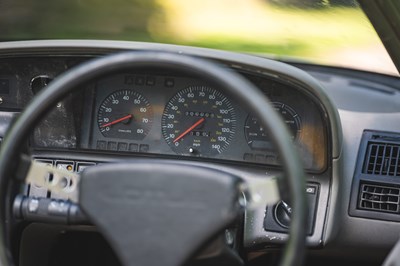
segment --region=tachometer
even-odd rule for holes
[[[232,141],[235,132],[236,124],[236,117],[234,108],[228,98],[220,92],[212,88],[204,86],[192,86],[178,92],[167,104],[164,111],[162,119],[162,133],[166,141],[172,149],[179,154],[183,154],[201,156],[212,156],[220,153],[224,151]]]
[[[113,93],[106,97],[100,105],[98,112],[98,126],[100,131],[104,137],[140,140],[144,138],[150,130],[151,128],[153,118],[153,114],[151,106],[145,97],[135,91],[126,89],[113,92]]]

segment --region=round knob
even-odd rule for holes
[[[274,213],[274,217],[276,221],[280,226],[284,228],[288,228],[290,224],[291,218],[292,209],[291,208],[285,201],[280,201],[275,207]]]

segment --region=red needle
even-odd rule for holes
[[[100,126],[100,127],[104,128],[102,127],[107,127],[118,123],[131,118],[134,116],[131,114],[125,116],[110,122]]]
[[[173,143],[177,142],[194,129],[205,121],[205,118],[202,118],[199,120],[194,124],[186,130],[176,138],[173,141]]]

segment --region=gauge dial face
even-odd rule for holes
[[[98,125],[100,131],[104,137],[140,140],[146,136],[152,127],[153,113],[152,108],[147,99],[143,96],[135,91],[126,89],[127,90],[120,90],[112,93],[104,99],[99,108],[97,117]]]
[[[236,118],[235,111],[230,101],[225,95],[218,91],[209,87],[201,86],[192,86],[180,91],[168,102],[163,114],[162,121],[162,133],[166,141],[173,151],[179,154],[198,156],[214,156],[224,151],[231,142],[235,133],[236,125]]]
[[[264,150],[273,149],[267,133],[261,125],[258,118],[251,115],[249,115],[246,120],[245,127],[245,134],[247,142],[251,149],[258,150]],[[297,139],[301,131],[301,120],[299,115],[289,106],[279,102],[273,102],[273,107],[280,115],[289,129],[289,134],[293,141]]]

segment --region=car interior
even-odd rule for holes
[[[114,40],[49,39],[0,42],[0,199],[0,265],[34,266],[91,265],[249,265],[382,265],[399,239],[400,225],[400,80],[398,76],[363,70],[311,63],[298,60],[273,59],[257,55],[184,45]],[[375,17],[366,1],[359,1],[388,49],[391,44],[379,27],[383,22]],[[391,263],[398,261],[398,253],[391,256]],[[378,3],[383,11],[386,3]],[[392,59],[397,55],[389,50]]]

